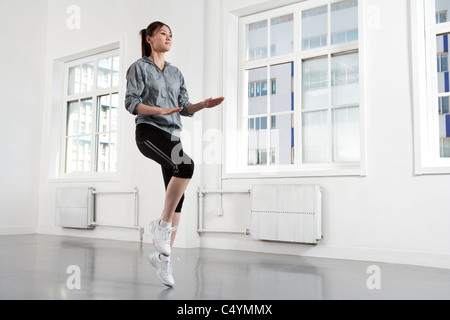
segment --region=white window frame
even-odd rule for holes
[[[62,154],[60,158],[60,178],[65,179],[113,179],[117,178],[119,169],[120,139],[120,126],[121,120],[119,115],[117,130],[113,132],[117,134],[117,171],[96,172],[98,158],[98,141],[95,137],[102,135],[98,131],[97,124],[99,115],[98,104],[98,99],[102,96],[118,93],[118,110],[121,110],[122,100],[122,96],[121,88],[123,69],[123,56],[120,49],[113,49],[104,52],[91,54],[69,61],[64,64],[64,89],[63,102],[61,144],[61,148]],[[92,123],[93,127],[91,131],[91,156],[90,171],[86,172],[66,173],[67,145],[67,117],[68,103],[72,101],[81,101],[87,98],[92,98]],[[94,89],[88,92],[69,95],[68,91],[69,83],[69,69],[75,66],[95,61],[94,70]],[[97,88],[96,84],[97,80],[98,61],[112,56],[119,56],[120,60],[119,64],[120,68],[118,85],[107,88]],[[112,131],[106,133],[109,135]]]
[[[227,50],[224,55],[224,92],[228,102],[223,114],[225,134],[223,155],[222,175],[224,179],[245,178],[331,176],[363,176],[367,175],[366,136],[365,69],[364,21],[365,1],[358,1],[358,24],[359,36],[357,41],[341,44],[331,45],[331,33],[329,29],[329,47],[301,51],[301,30],[300,19],[301,11],[343,1],[341,0],[317,0],[297,3],[278,8],[268,8],[266,12],[261,12],[261,8],[255,8],[256,15],[251,13],[252,9],[232,10],[224,14],[224,45]],[[294,52],[266,59],[267,66],[294,61],[295,107],[294,111],[295,131],[295,165],[289,165],[247,166],[247,151],[246,147],[248,142],[246,128],[243,122],[245,111],[245,100],[248,96],[248,83],[246,83],[244,68],[249,68],[253,65],[260,64],[262,60],[252,61],[245,61],[245,24],[281,16],[292,13],[298,16],[294,18],[294,40]],[[359,54],[360,82],[360,97],[359,101],[360,121],[360,161],[348,163],[300,164],[301,154],[301,119],[301,96],[302,68],[300,64],[303,60],[321,55],[330,57],[334,52],[355,51],[355,47]],[[328,16],[329,22],[332,16],[329,12]],[[239,39],[238,45],[235,39]]]
[[[412,85],[413,97],[414,125],[414,158],[415,175],[440,174],[450,174],[450,158],[440,158],[440,152],[439,125],[439,116],[437,110],[438,81],[437,78],[437,61],[436,34],[450,33],[450,22],[436,24],[435,0],[411,0],[411,43],[412,61],[413,81]]]

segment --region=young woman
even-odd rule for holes
[[[163,284],[172,287],[175,283],[172,273],[171,249],[175,238],[184,199],[184,193],[193,175],[194,169],[194,164],[191,158],[183,152],[180,140],[180,133],[182,126],[180,115],[190,117],[202,109],[216,107],[224,101],[223,97],[214,99],[210,98],[196,104],[191,105],[182,73],[175,67],[165,61],[165,53],[171,50],[172,42],[172,33],[170,27],[163,23],[158,21],[150,24],[147,28],[140,31],[142,42],[142,58],[131,65],[127,72],[127,89],[125,103],[126,108],[131,114],[136,115],[136,139],[137,145],[142,154],[160,164],[166,189],[164,207],[161,217],[150,224],[150,230],[153,235],[153,243],[157,251],[149,256],[150,263],[157,269],[157,274]]]

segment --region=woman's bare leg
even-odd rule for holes
[[[179,178],[177,177],[172,177],[167,187],[165,199],[165,203],[164,208],[162,215],[162,220],[166,222],[171,222],[173,226],[173,221],[175,210],[189,183],[190,179]],[[179,222],[179,216],[178,219]]]
[[[179,212],[175,212],[173,216],[172,223],[172,227],[178,227],[181,215],[181,213]],[[172,249],[175,240],[177,229],[175,229],[172,233],[170,246]]]

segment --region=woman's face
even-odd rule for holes
[[[172,34],[170,30],[167,26],[162,26],[159,30],[155,31],[154,35],[152,37],[148,36],[147,40],[150,44],[152,48],[155,52],[166,52],[170,51],[172,44]]]

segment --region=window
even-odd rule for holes
[[[119,100],[119,74],[120,58],[117,50],[80,59],[65,64],[66,83],[64,99],[65,113],[65,134],[64,141],[65,149],[64,174],[112,173],[117,171],[118,112]]]
[[[238,89],[244,92],[238,106],[236,128],[240,132],[239,143],[228,144],[226,148],[239,148],[236,166],[226,166],[238,172],[256,172],[263,168],[275,168],[279,172],[299,172],[328,171],[324,175],[347,168],[361,173],[362,136],[360,87],[359,6],[357,0],[335,1],[307,1],[241,18],[239,22],[239,33],[241,37],[240,76],[243,85]]]
[[[439,118],[440,158],[450,158],[450,149],[449,151],[450,143],[450,114],[448,108],[448,102],[450,91],[450,86],[448,64],[448,47],[449,33],[436,35],[436,43],[438,63],[437,71],[438,87],[437,100],[439,104]],[[450,1],[448,4],[450,8]]]
[[[265,79],[264,81],[260,81],[252,82],[249,83],[249,96],[247,97],[251,98],[261,96],[267,96],[267,82]],[[255,90],[256,87],[256,92]]]
[[[416,152],[416,174],[427,174],[450,173],[450,112],[449,108],[450,86],[448,58],[449,47],[450,24],[447,13],[450,8],[450,0],[435,0],[431,1],[417,0],[412,2],[412,30],[414,31],[412,41],[413,64],[414,68],[414,100],[415,128],[414,132]]]
[[[435,8],[428,8],[431,10],[428,12],[434,12],[435,14],[435,20],[436,24],[446,23],[448,20],[448,11],[450,7],[448,1],[446,0],[435,0]]]

